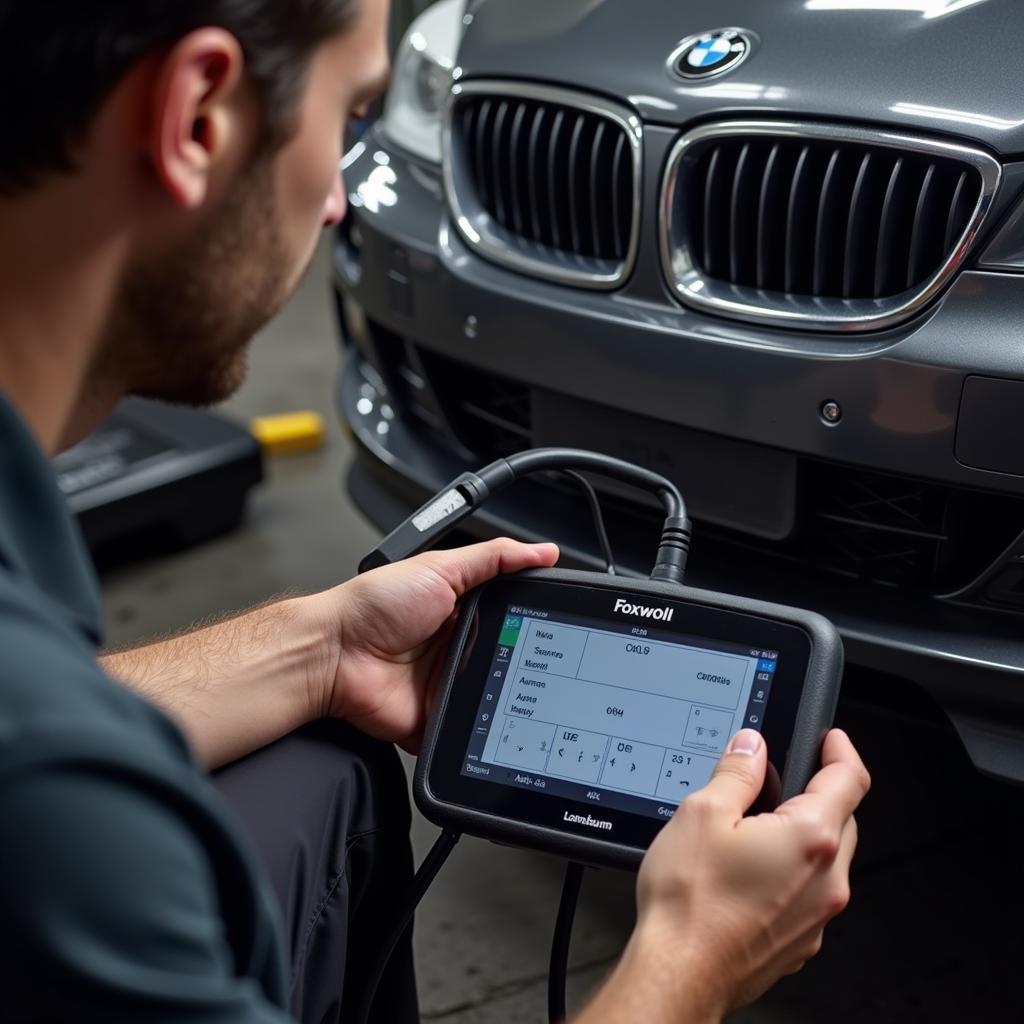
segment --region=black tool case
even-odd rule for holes
[[[125,400],[90,436],[53,460],[58,483],[78,521],[93,557],[101,567],[144,555],[185,547],[233,529],[240,522],[249,490],[264,478],[260,445],[246,429],[214,413],[134,398]]]

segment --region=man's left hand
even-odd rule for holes
[[[371,571],[329,591],[306,599],[338,641],[336,667],[324,697],[324,712],[344,719],[371,736],[396,742],[411,752],[417,753],[454,623],[456,604],[466,592],[502,573],[554,565],[559,555],[554,544],[527,545],[505,538],[446,551],[433,551]]]

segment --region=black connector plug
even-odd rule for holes
[[[460,521],[473,512],[478,502],[486,496],[486,486],[483,495],[479,495],[478,479],[475,474],[467,473],[452,481],[443,491],[436,495],[390,533],[369,553],[359,563],[358,571],[362,573],[402,559],[425,550],[457,525]]]
[[[515,474],[502,458],[475,473],[467,472],[460,475],[384,538],[359,564],[358,571],[362,573],[406,558],[426,550],[435,544],[478,508],[492,492],[515,480]]]
[[[650,579],[667,581],[681,584],[684,578],[691,537],[691,522],[685,515],[666,517],[654,566]]]

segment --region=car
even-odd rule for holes
[[[698,586],[814,608],[834,620],[844,638],[848,664],[905,687],[952,723],[978,770],[1000,778],[1024,780],[1024,109],[1015,91],[1024,20],[1014,0],[707,0],[637,5],[629,0],[441,0],[414,20],[397,53],[386,111],[343,160],[351,210],[333,240],[334,281],[345,356],[337,400],[358,451],[346,480],[353,500],[378,527],[390,528],[456,475],[513,451],[543,445],[583,446],[635,461],[674,478],[686,496],[695,522],[688,579]],[[575,565],[603,566],[585,505],[570,480],[534,480],[495,498],[472,522],[475,533],[554,539]],[[597,479],[616,557],[626,571],[646,573],[657,536],[657,510],[636,493]]]

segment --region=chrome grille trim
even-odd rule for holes
[[[636,259],[639,239],[642,186],[642,126],[639,117],[627,107],[593,95],[573,90],[517,81],[473,80],[455,84],[448,102],[444,123],[444,182],[449,210],[458,232],[465,243],[485,257],[512,270],[557,283],[599,290],[617,289],[631,275]],[[557,239],[557,246],[545,246],[501,227],[489,213],[477,192],[469,169],[454,143],[453,122],[460,98],[478,95],[498,98],[500,108],[504,98],[550,104],[587,113],[616,124],[620,141],[612,152],[613,190],[619,187],[617,171],[621,145],[628,145],[633,177],[629,225],[621,224],[617,204],[613,204],[611,229],[617,242],[625,237],[626,251],[622,260],[598,260],[565,250],[565,245],[579,246],[583,231],[597,229],[595,220],[589,227],[578,222],[574,202],[569,221],[571,238]],[[532,174],[528,183],[531,209],[524,212],[517,204],[512,211],[513,221],[526,223],[528,217],[536,228],[538,183]],[[561,111],[555,114],[553,141],[563,132],[568,136],[571,161],[578,158],[572,143],[574,126],[565,122]],[[540,125],[535,117],[534,124],[518,126],[525,146],[533,153]],[[555,194],[552,181],[543,185],[546,196]],[[549,152],[549,174],[554,171]]]
[[[1002,165],[985,151],[970,146],[896,132],[817,123],[742,121],[724,121],[701,126],[683,134],[672,147],[661,189],[659,228],[662,268],[669,286],[680,301],[691,308],[749,322],[794,329],[850,332],[888,329],[920,312],[946,285],[962,265],[988,213],[1002,177]],[[711,276],[701,269],[707,263],[693,249],[684,214],[676,200],[680,176],[705,145],[716,140],[770,140],[774,138],[891,149],[895,155],[933,156],[957,162],[979,173],[978,199],[956,241],[950,239],[953,211],[944,229],[949,252],[938,269],[917,286],[883,299],[815,297],[738,285]],[[827,170],[819,202],[824,206],[829,200],[830,175]],[[792,192],[785,217],[790,226],[797,207]],[[791,256],[787,251],[784,270],[787,286],[791,280]],[[799,161],[793,175],[792,188],[795,193],[802,169]],[[821,265],[821,252],[815,251],[816,284]],[[828,243],[827,238],[815,238],[815,250]],[[847,228],[848,241],[853,245],[854,234]],[[961,201],[959,188],[954,203]],[[711,215],[706,201],[705,217]]]

